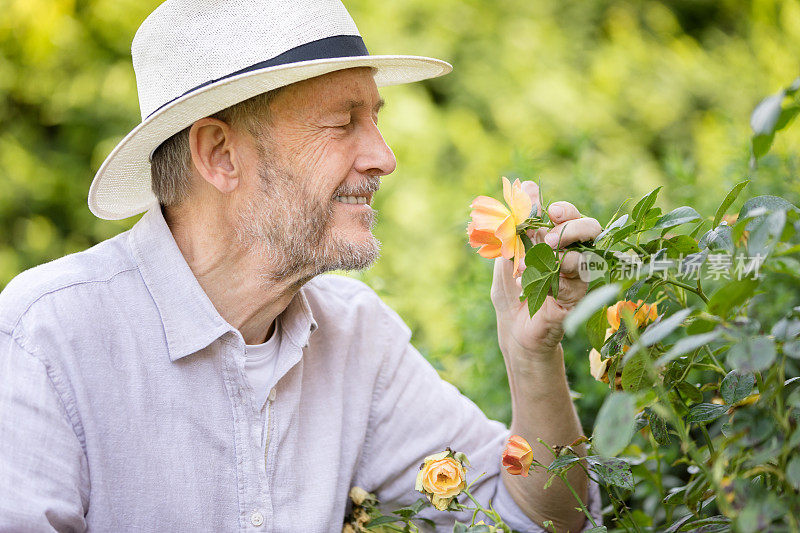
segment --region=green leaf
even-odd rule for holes
[[[611,238],[611,244],[614,244],[623,240],[633,233],[637,230],[636,226],[627,226],[615,232]]]
[[[716,330],[711,332],[685,337],[680,339],[662,356],[655,362],[656,366],[661,366],[671,361],[680,356],[693,351],[711,342],[719,337],[720,333]]]
[[[556,260],[554,251],[547,243],[540,243],[535,245],[526,253],[525,257],[526,271],[528,267],[532,267],[541,272],[550,272],[555,270]]]
[[[629,392],[636,392],[652,384],[647,377],[645,362],[641,354],[633,358],[624,365],[622,375],[622,385],[623,389]]]
[[[634,433],[638,432],[649,425],[649,419],[642,413],[638,413],[634,421]]]
[[[650,346],[662,340],[679,328],[688,315],[692,313],[693,308],[686,308],[678,311],[666,318],[660,320],[650,325],[642,334],[639,339],[624,356],[623,361],[625,363],[638,353],[641,348]]]
[[[453,529],[453,533],[466,533],[467,531],[468,526],[467,525],[457,521],[455,521]]]
[[[634,398],[625,392],[614,392],[607,397],[600,410],[595,423],[594,434],[592,441],[595,449],[604,456],[615,456],[627,446],[634,434],[635,402]]]
[[[607,529],[606,526],[597,526],[590,529],[586,530],[585,529],[585,533],[607,533]]]
[[[721,405],[709,403],[701,403],[690,407],[686,421],[689,423],[694,423],[698,424],[710,422],[720,417],[726,413],[730,407],[727,405]]]
[[[770,254],[775,245],[778,241],[786,223],[786,212],[782,210],[778,210],[758,218],[753,221],[747,243],[747,248],[748,256],[753,257],[759,256],[764,259]]]
[[[626,213],[609,225],[596,237],[593,244],[595,245],[599,242],[611,232],[623,226],[628,220],[629,217]]]
[[[591,347],[599,351],[602,347],[605,341],[605,333],[609,326],[607,318],[607,307],[603,306],[594,313],[589,319],[586,324],[586,331]]]
[[[608,485],[614,485],[622,488],[626,490],[634,490],[634,484],[633,475],[629,464],[625,461],[619,458],[594,455],[585,457],[591,469],[597,474],[601,481]]]
[[[653,227],[653,229],[667,229],[696,220],[701,218],[700,214],[694,209],[688,206],[681,206],[659,218]]]
[[[532,317],[541,307],[551,289],[555,286],[554,294],[557,295],[558,271],[555,254],[552,248],[544,243],[539,243],[531,248],[526,254],[525,258],[526,268],[522,275],[522,285],[523,289],[521,299],[528,302],[529,313]]]
[[[760,158],[767,154],[771,146],[774,139],[774,133],[766,135],[754,135],[752,138],[752,148],[753,156],[756,160]]]
[[[720,386],[720,393],[727,405],[732,405],[748,396],[752,390],[755,383],[755,378],[752,373],[733,370],[726,375]]]
[[[782,103],[785,97],[785,91],[780,91],[779,93],[766,97],[757,105],[752,114],[750,120],[751,127],[755,135],[769,135],[773,134],[782,110]]]
[[[740,280],[733,280],[720,287],[711,297],[707,306],[708,312],[712,314],[725,318],[730,310],[740,305],[752,296],[759,284],[759,280],[747,278]]]
[[[765,336],[759,336],[748,338],[738,343],[731,347],[727,354],[727,362],[734,369],[742,371],[761,371],[773,364],[776,358],[776,348],[773,340]]]
[[[645,346],[650,346],[660,341],[677,329],[692,312],[693,308],[689,307],[678,311],[666,318],[660,320],[649,326],[642,334],[639,342]]]
[[[793,359],[800,359],[800,340],[793,340],[795,341],[786,342],[783,346],[783,353],[787,356]]]
[[[739,221],[754,216],[762,216],[768,212],[772,212],[780,210],[786,211],[789,210],[797,210],[797,207],[788,201],[780,197],[769,195],[762,195],[750,199],[746,201],[740,210],[738,217]],[[749,223],[747,229],[752,229]],[[764,212],[759,211],[763,208]]]
[[[538,291],[539,287],[542,283],[549,283],[552,272],[548,271],[540,272],[533,267],[529,267],[522,273],[522,287],[523,289],[521,299],[523,300],[529,296],[534,291]]]
[[[662,186],[659,186],[643,197],[635,206],[632,212],[632,217],[637,223],[644,219],[644,217],[655,202],[658,194]]]
[[[795,489],[800,490],[800,457],[796,456],[788,463],[786,470],[786,475],[787,479],[792,485]]]
[[[692,531],[698,533],[710,533],[726,531],[730,531],[730,527],[727,525],[731,522],[730,518],[720,515],[716,515],[711,517],[702,518],[685,524],[677,530],[681,532]]]
[[[664,241],[664,245],[670,253],[669,257],[677,257],[684,256],[688,254],[695,253],[699,251],[698,243],[695,239],[687,235],[678,235]]]
[[[555,300],[558,298],[559,288],[560,277],[557,271],[555,275],[551,275],[550,282],[550,292]]]
[[[492,531],[488,525],[483,524],[480,524],[469,527],[466,531],[466,533],[491,533],[491,530]]]
[[[732,228],[726,224],[722,224],[710,230],[702,236],[699,242],[699,248],[714,251],[721,250],[727,252],[732,255],[735,250],[732,233]]]
[[[641,279],[635,283],[626,291],[625,296],[625,300],[633,300],[635,301],[638,294],[641,289],[645,284],[647,280],[645,279]]]
[[[397,516],[380,516],[369,521],[365,526],[366,529],[371,529],[378,526],[386,524],[400,521],[405,520],[401,517]]]
[[[578,462],[580,458],[572,454],[566,454],[557,457],[548,467],[547,470],[554,473],[558,474],[564,471],[568,467],[574,463]]]
[[[800,104],[796,104],[791,104],[784,107],[775,126],[775,132],[784,129],[800,112]]]
[[[649,423],[654,440],[660,445],[668,445],[670,442],[670,437],[666,423],[664,419],[660,417],[651,410],[648,409],[648,413]]]
[[[527,297],[529,312],[531,317],[541,308],[548,294],[551,287],[553,276],[557,279],[558,275],[557,272],[545,278],[535,285],[531,285],[532,289]]]
[[[703,401],[703,395],[701,391],[695,386],[685,381],[677,381],[674,386],[681,395],[693,403],[699,403]]]
[[[716,211],[712,226],[716,228],[719,225],[727,210],[737,198],[743,189],[749,184],[750,180],[744,180],[733,187],[727,195]]]
[[[605,285],[589,293],[581,299],[572,311],[568,314],[563,323],[565,331],[569,335],[573,335],[581,325],[594,314],[605,306],[617,296],[621,287],[617,284]],[[603,338],[605,333],[605,328],[603,328]]]

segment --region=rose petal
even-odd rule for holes
[[[501,241],[501,254],[503,258],[510,259],[514,257],[517,237],[516,232],[516,227],[512,217],[509,215],[495,231],[495,236]]]
[[[530,214],[532,209],[532,201],[529,195],[523,191],[519,180],[517,178],[511,188],[511,198],[506,200],[510,208],[515,221],[515,226],[526,220]]]
[[[486,230],[495,230],[511,213],[509,209],[496,199],[484,196],[479,196],[470,204],[473,210],[471,213],[472,222],[477,229]]]

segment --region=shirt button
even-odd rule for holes
[[[262,525],[263,523],[263,515],[258,511],[256,511],[252,513],[251,517],[251,521],[252,525],[258,527]]]

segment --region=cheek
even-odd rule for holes
[[[329,128],[303,132],[292,138],[287,138],[286,147],[289,151],[289,156],[297,167],[308,172],[317,180],[332,180],[341,181],[353,163],[353,149],[352,142],[349,137],[341,135],[339,131]]]

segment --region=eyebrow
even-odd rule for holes
[[[348,100],[334,110],[347,112],[351,111],[356,108],[366,107],[366,103],[362,100]],[[386,102],[383,98],[380,98],[373,108],[373,112],[377,113],[384,107]]]

